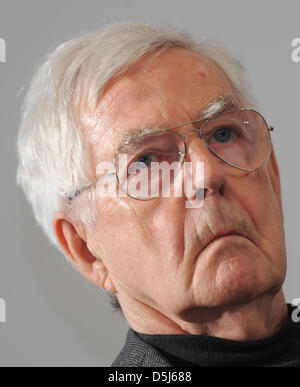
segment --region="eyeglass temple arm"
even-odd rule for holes
[[[90,184],[83,187],[79,190],[75,191],[74,195],[67,198],[69,201],[69,203],[77,196],[85,190],[95,185],[102,180],[107,177],[115,175],[117,173],[114,171],[110,171],[110,172],[91,183]]]

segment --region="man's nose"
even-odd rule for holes
[[[187,137],[186,142],[187,148],[185,161],[190,163],[190,169],[192,173],[189,173],[189,177],[193,188],[191,192],[188,196],[189,199],[204,199],[212,195],[221,195],[223,194],[226,177],[226,173],[223,161],[213,154],[207,147],[203,140],[198,135],[196,131],[194,134]]]

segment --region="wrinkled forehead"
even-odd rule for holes
[[[93,115],[85,118],[86,133],[87,139],[96,152],[109,155],[127,139],[123,136],[131,129],[148,126],[167,127],[199,118],[202,109],[206,107],[209,102],[220,95],[229,94],[233,95],[232,87],[228,79],[221,69],[211,60],[193,51],[181,48],[171,48],[157,56],[153,54],[147,56],[132,66],[122,75],[108,83],[99,101],[98,107]]]

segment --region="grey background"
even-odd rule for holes
[[[182,27],[196,36],[221,40],[242,60],[248,71],[248,76],[263,112],[271,125],[276,128],[273,137],[281,172],[288,258],[288,273],[285,285],[285,293],[288,301],[300,296],[299,272],[300,266],[298,249],[299,233],[299,154],[300,132],[299,122],[300,64],[291,61],[291,42],[296,37],[300,37],[300,1],[225,1],[125,0],[98,0],[6,1],[0,0],[0,37],[7,41],[7,63],[0,64],[1,170],[1,230],[0,297],[7,301],[7,324],[0,324],[0,366],[109,366],[122,347],[128,327],[118,313],[113,313],[106,294],[82,278],[48,242],[41,230],[37,228],[30,208],[20,190],[15,185],[16,160],[15,145],[20,115],[20,105],[32,74],[47,51],[75,35],[98,28],[107,23],[122,21],[152,22]]]

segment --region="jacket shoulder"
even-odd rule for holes
[[[121,351],[115,360],[110,367],[172,367],[172,365],[156,348],[145,342],[137,335],[135,331],[130,328],[127,334],[126,340],[124,345]]]

